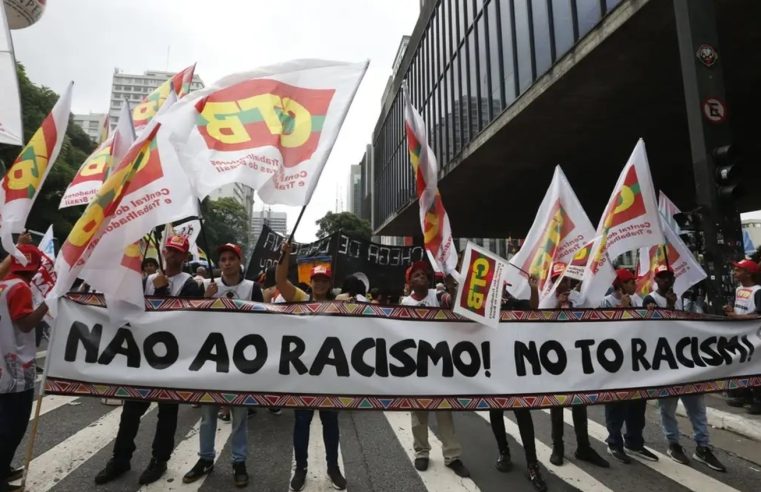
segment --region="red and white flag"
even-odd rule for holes
[[[546,297],[551,290],[550,271],[553,263],[570,264],[576,255],[593,239],[595,231],[593,226],[560,166],[556,166],[552,181],[539,208],[534,221],[521,248],[516,255],[511,258],[510,263],[516,267],[509,268],[506,279],[511,285],[508,289],[513,296],[520,299],[527,299],[531,293],[526,273],[537,277],[540,299]]]
[[[407,94],[406,83],[403,87],[404,107],[404,119],[408,150],[415,180],[420,212],[420,221],[426,249],[434,259],[439,271],[449,274],[455,271],[458,260],[448,215],[444,207],[438,187],[438,163],[433,151],[428,142],[426,127],[422,117],[412,105]]]
[[[26,264],[26,257],[18,251],[11,234],[24,232],[28,215],[41,188],[61,149],[69,120],[73,81],[67,87],[50,112],[44,119],[41,125],[9,168],[5,176],[0,182],[0,239],[5,250],[13,254],[21,262]]]
[[[60,209],[72,206],[86,205],[94,198],[106,177],[113,163],[119,163],[134,141],[134,134],[129,109],[125,104],[121,110],[118,124],[114,132],[104,141],[95,150],[84,162],[68,186],[62,197],[59,207]]]
[[[644,142],[641,138],[637,143],[619,178],[599,223],[596,234],[597,239],[593,245],[580,292],[589,306],[597,306],[611,286],[616,274],[610,263],[621,254],[641,248],[664,243],[664,236],[660,224],[660,217]]]
[[[174,92],[175,100],[178,100],[189,93],[191,84],[194,74],[195,64],[193,64],[168,79],[164,82],[152,92],[143,98],[132,110],[132,117],[135,133],[139,135],[159,112],[171,94]]]
[[[229,183],[239,183],[255,188],[265,204],[306,205],[311,197],[367,66],[367,62],[347,63],[316,60],[295,60],[243,73],[227,76],[211,86],[188,95],[172,110],[178,117],[172,129],[176,141],[182,144],[182,158],[186,168],[194,180],[194,187],[199,198],[203,199],[216,189]]]
[[[453,312],[480,323],[495,327],[499,324],[501,310],[502,290],[505,280],[505,273],[509,267],[506,260],[468,241],[464,254],[461,271],[462,278],[458,285],[457,299],[453,308]]]

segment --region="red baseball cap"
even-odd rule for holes
[[[310,280],[317,276],[323,276],[329,279],[331,278],[332,274],[330,267],[323,265],[317,265],[311,269]]]
[[[616,281],[619,283],[624,283],[629,281],[636,280],[636,276],[628,269],[624,268],[620,268],[616,270]]]
[[[234,253],[240,260],[242,257],[241,247],[239,245],[232,243],[225,243],[217,248],[217,254],[220,255],[224,252],[227,251]]]
[[[561,262],[554,262],[551,269],[551,274],[550,276],[551,280],[555,280],[555,279],[563,274],[565,270],[567,265],[565,263]]]
[[[406,272],[406,279],[408,284],[411,278],[415,271],[422,269],[424,270],[426,274],[430,276],[432,272],[432,268],[430,266],[426,261],[422,260],[418,260],[409,267]]]
[[[663,274],[669,274],[673,276],[674,275],[674,271],[673,270],[670,266],[664,265],[659,265],[655,270],[655,275],[656,277]]]
[[[31,244],[21,244],[16,247],[27,259],[27,264],[23,265],[13,256],[11,256],[11,262],[10,269],[11,273],[20,272],[36,272],[40,267],[42,259],[42,255],[39,249],[35,246]]]
[[[187,253],[189,249],[189,242],[187,237],[179,235],[169,236],[164,247],[168,249],[170,248],[183,253]]]
[[[761,268],[758,263],[748,259],[744,259],[738,262],[732,262],[733,267],[741,269],[753,274],[758,273]]]

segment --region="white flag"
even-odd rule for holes
[[[528,299],[530,292],[526,272],[537,277],[539,284],[540,299],[547,296],[552,286],[550,279],[550,270],[553,263],[558,262],[568,265],[594,237],[594,228],[560,166],[556,166],[552,181],[539,208],[534,221],[519,252],[509,262],[519,268],[510,267],[505,277],[511,285],[508,289],[513,296],[520,299]]]
[[[20,233],[24,231],[28,215],[41,188],[60,151],[65,135],[69,119],[73,81],[67,87],[50,112],[45,118],[38,129],[9,168],[5,176],[0,182],[0,239],[5,250],[13,254],[21,263],[26,264],[26,258],[16,248],[12,238],[12,233]],[[0,99],[6,96],[0,94]]]
[[[453,310],[456,313],[480,323],[495,327],[499,324],[501,309],[502,291],[508,266],[507,261],[491,252],[468,241],[465,251],[461,268],[462,278],[458,285],[457,298]]]
[[[172,128],[178,142],[183,142],[182,160],[193,179],[197,196],[202,199],[221,186],[232,183],[245,184],[257,190],[262,200],[269,204],[302,205],[308,204],[353,98],[367,67],[367,63],[346,63],[315,60],[295,60],[249,72],[227,76],[209,87],[189,94],[172,110],[179,116]]]
[[[46,255],[52,260],[55,260],[54,236],[53,225],[51,224],[39,242],[38,249]]]
[[[603,267],[622,254],[639,248],[664,243],[664,237],[660,224],[660,216],[658,209],[644,142],[641,138],[637,143],[615,186],[612,194],[598,225],[596,235],[599,239],[593,245],[581,288],[582,295],[591,306],[597,306],[611,285],[615,277],[614,269]]]
[[[676,234],[681,234],[681,229],[673,216],[682,212],[662,191],[659,191],[658,204],[659,211],[671,228]]]

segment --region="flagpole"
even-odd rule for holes
[[[287,242],[290,244],[292,243],[295,233],[299,225],[305,211],[307,205],[304,205],[301,210],[299,214],[295,224],[288,238]],[[278,262],[280,265],[283,261],[285,256],[282,252]]]
[[[163,261],[161,253],[161,248],[160,241],[158,237],[158,233],[156,227],[152,232],[148,234],[148,237],[153,239],[154,245],[156,247],[157,255],[159,270],[162,273],[164,273],[163,265]]]
[[[205,222],[202,211],[202,203],[199,198],[198,202],[199,208],[199,215],[198,219],[201,225],[200,234],[203,245],[206,252],[207,261],[209,268],[210,282],[215,284],[214,271],[213,273],[214,267],[211,258],[211,250],[208,243],[206,235],[204,226]]]
[[[665,262],[667,268],[670,269],[669,261],[668,256],[668,249],[666,244],[665,244],[663,245],[662,245]]]

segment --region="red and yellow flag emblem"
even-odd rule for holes
[[[139,130],[145,127],[158,112],[164,104],[173,89],[178,99],[189,92],[191,82],[194,74],[195,64],[169,78],[151,93],[144,98],[132,111],[132,117],[135,130]]]
[[[10,167],[2,183],[5,193],[5,204],[17,199],[33,199],[45,175],[50,162],[50,158],[58,138],[58,133],[52,112],[43,121],[41,125]]]

